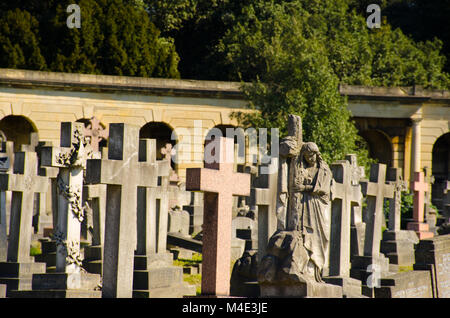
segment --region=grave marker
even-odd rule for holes
[[[423,172],[414,172],[414,181],[411,182],[411,188],[414,192],[414,198],[413,217],[414,221],[407,224],[407,229],[415,231],[420,240],[427,238],[431,238],[435,235],[431,232],[429,232],[429,225],[426,223],[424,223],[424,204],[425,192],[429,192],[429,185],[425,181]]]
[[[249,196],[250,192],[250,175],[246,174],[233,172],[234,157],[233,152],[233,139],[220,137],[209,143],[214,143],[214,156],[219,156],[218,161],[208,162],[210,158],[205,155],[205,168],[187,168],[187,174],[186,189],[192,191],[204,191],[204,206],[203,239],[202,294],[209,295],[228,296],[230,289],[230,269],[231,227],[233,195]]]
[[[157,187],[155,175],[156,169],[154,164],[138,161],[139,149],[139,127],[120,123],[116,124],[110,124],[109,129],[108,159],[91,159],[87,161],[86,184],[93,184],[103,183],[107,185],[107,202],[105,224],[105,235],[103,265],[103,282],[102,293],[103,297],[132,298],[134,253],[137,242],[136,226],[137,218],[137,187]]]

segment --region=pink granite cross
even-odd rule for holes
[[[108,129],[102,126],[100,122],[96,117],[92,117],[89,121],[89,124],[85,127],[84,132],[85,137],[90,137],[90,143],[93,151],[99,151],[99,145],[102,140],[106,140],[108,138],[109,134]]]
[[[187,168],[186,189],[192,191],[204,191],[203,247],[202,252],[203,256],[202,273],[202,295],[228,296],[230,287],[231,247],[231,230],[233,195],[250,196],[250,174],[233,172],[234,159],[233,161],[234,144],[233,139],[221,137],[214,140],[214,154],[220,154],[218,159],[208,164],[207,151],[205,151],[205,168]]]
[[[424,204],[425,192],[429,192],[429,185],[424,181],[424,172],[414,172],[414,181],[411,182],[411,188],[414,192],[414,196],[413,217],[414,221],[407,224],[407,229],[415,231],[419,238],[420,239],[430,238],[434,236],[433,232],[429,232],[429,225],[424,222]]]

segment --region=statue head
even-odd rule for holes
[[[307,142],[303,144],[303,145],[300,152],[301,163],[303,164],[303,159],[305,160],[306,164],[310,166],[314,166],[317,162],[320,166],[323,161],[318,146],[313,142]]]

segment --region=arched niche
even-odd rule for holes
[[[380,163],[386,164],[388,167],[392,167],[393,155],[393,151],[392,144],[389,137],[383,132],[375,129],[371,129],[360,132],[361,137],[366,141],[369,152],[369,157],[375,159]]]
[[[446,185],[446,181],[450,179],[450,132],[439,137],[435,142],[433,146],[432,155],[432,174],[435,180],[432,186],[432,202],[441,212],[443,208],[442,201],[444,188]]]
[[[5,117],[0,120],[0,131],[2,131],[8,141],[14,141],[14,151],[20,151],[21,145],[25,144],[26,145],[31,143],[30,133],[37,132],[35,124],[29,119],[23,116],[11,115]]]
[[[142,127],[141,127],[140,131],[139,138],[145,138],[156,139],[157,147],[157,152],[156,156],[157,160],[162,160],[165,156],[161,153],[161,149],[165,147],[167,143],[170,143],[173,147],[176,143],[176,135],[172,140],[172,135],[173,131],[172,127],[167,124],[163,122],[149,122]],[[171,165],[174,170],[175,168],[175,164],[172,160]]]

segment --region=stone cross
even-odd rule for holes
[[[157,186],[148,188],[138,187],[138,209],[137,246],[136,255],[150,255],[156,253],[161,253],[166,251],[168,221],[169,195],[168,189],[169,181],[170,161],[166,160],[156,160],[156,155],[157,143],[156,139],[140,139],[139,156],[139,161],[149,163],[155,165],[156,173],[151,177],[156,178],[154,182]]]
[[[84,218],[84,210],[82,205],[83,173],[88,155],[84,148],[86,144],[83,133],[84,123],[61,122],[60,147],[43,147],[41,154],[42,155],[41,162],[43,166],[60,168],[57,178],[58,206],[57,224],[53,236],[56,241],[57,246],[56,261],[56,272],[63,273],[78,273],[82,265],[82,260],[80,252],[80,245],[81,223]]]
[[[99,246],[104,244],[105,225],[106,203],[106,185],[102,184],[90,184],[83,186],[83,199],[89,207],[91,211],[92,215],[88,216],[86,214],[86,218],[89,218],[88,223],[88,232],[90,232],[90,227],[92,227],[91,233],[92,239],[92,246]]]
[[[88,125],[83,129],[83,132],[86,137],[89,137],[91,146],[93,151],[95,152],[99,151],[99,145],[102,140],[107,140],[108,138],[109,132],[108,134],[108,129],[103,127],[99,120],[96,117],[92,117],[89,121]]]
[[[364,214],[366,226],[366,232],[364,246],[364,255],[369,256],[376,257],[380,255],[380,245],[382,233],[382,219],[384,198],[393,198],[394,194],[394,186],[390,184],[385,184],[386,172],[386,164],[372,164],[371,167],[369,181],[362,181],[361,183],[363,195],[366,197],[367,207]]]
[[[349,277],[350,272],[350,251],[351,215],[352,205],[360,205],[361,201],[361,194],[359,185],[352,185],[352,171],[350,162],[346,160],[338,160],[331,165],[334,180],[332,184],[331,193],[332,204],[331,219],[330,253],[329,276]]]
[[[172,168],[171,169],[172,156],[175,155],[175,149],[173,149],[173,147],[171,143],[166,143],[165,147],[161,148],[160,151],[164,158],[164,160],[168,161],[169,162],[170,174],[169,181],[172,183],[178,183],[180,180],[178,176]]]
[[[7,262],[26,263],[31,261],[30,254],[33,209],[33,205],[35,193],[39,193],[47,191],[48,178],[37,175],[38,166],[36,153],[32,152],[16,152],[14,156],[14,165],[12,174],[0,174],[0,191],[12,191],[11,214],[11,222],[7,258]]]
[[[202,252],[203,256],[202,271],[202,293],[206,295],[229,295],[230,289],[231,228],[233,195],[250,196],[250,175],[246,174],[233,172],[234,158],[234,153],[233,139],[220,137],[212,141],[214,148],[214,155],[219,155],[219,159],[211,161],[206,150],[205,153],[205,168],[187,168],[186,189],[192,191],[204,191],[204,205],[203,242]]]
[[[426,223],[424,223],[424,204],[425,192],[429,192],[429,184],[424,181],[424,172],[414,172],[414,179],[411,183],[411,188],[414,192],[414,196],[413,217],[414,221],[407,224],[407,229],[415,231],[419,238],[420,239],[430,238],[434,236],[432,232],[429,232],[429,225]]]
[[[5,262],[7,258],[8,233],[9,231],[9,223],[11,207],[11,191],[1,191],[0,194],[0,262]],[[12,171],[14,159],[14,147],[13,142],[9,141],[0,141],[0,173],[11,173]]]
[[[258,232],[258,260],[259,262],[266,253],[266,248],[270,238],[277,229],[277,219],[275,211],[276,207],[277,195],[278,166],[279,166],[278,158],[272,156],[269,170],[270,174],[261,175],[261,170],[256,183],[259,183],[263,177],[266,185],[257,184],[252,190],[254,198],[254,204],[257,208]]]
[[[394,186],[394,197],[389,199],[389,213],[388,230],[397,232],[400,231],[401,221],[401,199],[402,191],[406,191],[407,187],[405,182],[402,177],[402,168],[388,168],[387,175],[387,181]]]
[[[121,123],[116,123],[109,126],[109,132],[108,159],[91,159],[87,161],[86,184],[96,184],[101,183],[107,185],[107,199],[105,225],[105,235],[103,265],[103,282],[102,297],[132,298],[134,253],[137,242],[137,187],[157,187],[156,169],[154,164],[139,161],[139,127]]]

